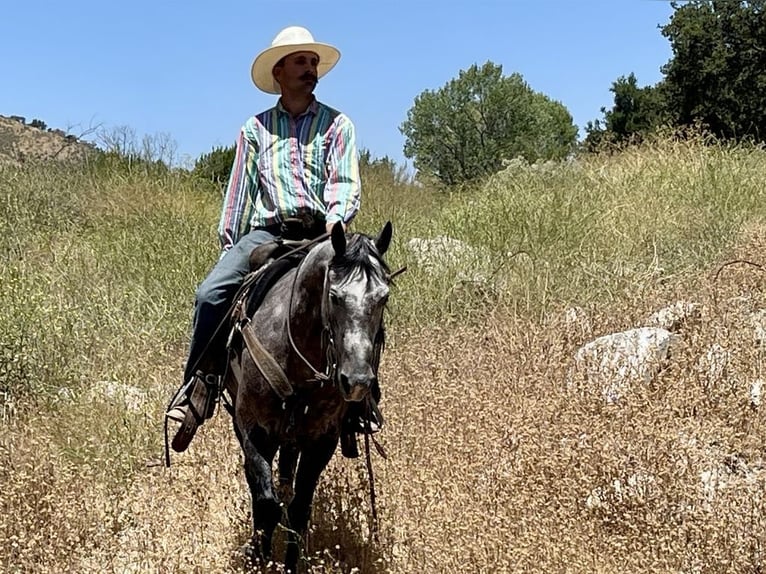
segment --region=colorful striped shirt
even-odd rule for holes
[[[224,197],[218,231],[223,251],[227,250],[252,228],[272,225],[290,217],[309,215],[333,223],[340,220],[348,224],[359,210],[361,187],[354,125],[346,115],[315,100],[305,112],[294,118],[278,103],[273,107],[247,120],[240,131],[236,147],[236,156]]]

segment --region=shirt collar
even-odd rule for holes
[[[316,98],[314,97],[308,108],[301,114],[296,117],[302,117],[308,114],[317,115],[319,108],[319,104]],[[276,108],[279,113],[290,115],[289,112],[282,106],[281,98],[277,101]]]

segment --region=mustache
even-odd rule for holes
[[[318,77],[310,72],[305,72],[299,79],[302,81],[313,81],[314,83],[318,83]]]

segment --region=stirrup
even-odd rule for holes
[[[171,446],[177,452],[183,452],[187,448],[195,434],[198,427],[207,419],[211,418],[215,411],[215,406],[219,388],[218,377],[210,374],[204,375],[198,372],[184,385],[179,390],[173,398],[165,414],[166,436],[168,421],[173,421],[180,424],[173,439]]]

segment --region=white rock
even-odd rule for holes
[[[583,375],[589,380],[601,385],[603,396],[608,403],[617,402],[634,383],[648,384],[661,368],[668,357],[671,346],[677,341],[677,337],[665,329],[648,327],[643,327],[600,337],[581,347],[575,354],[575,370]]]
[[[431,239],[416,238],[412,238],[408,241],[407,246],[410,251],[415,257],[418,263],[425,268],[431,269],[438,265],[454,265],[462,260],[469,259],[475,254],[474,250],[471,246],[464,242],[447,236],[438,236]]]
[[[147,395],[146,391],[131,385],[114,381],[99,381],[91,388],[89,397],[93,400],[103,400],[120,402],[129,410],[136,412],[141,410],[147,399]]]
[[[653,476],[645,473],[635,473],[624,479],[614,479],[608,487],[595,487],[585,500],[586,507],[592,510],[610,508],[614,510],[618,506],[625,503],[640,503],[645,501],[650,495],[656,481]]]
[[[419,266],[431,274],[446,269],[459,269],[457,278],[460,282],[479,284],[486,284],[489,280],[489,276],[481,270],[488,267],[490,259],[487,253],[475,248],[460,240],[446,236],[437,236],[431,239],[413,238],[408,241],[407,247],[415,258]]]
[[[595,487],[591,492],[586,499],[585,504],[588,509],[592,510],[606,507],[608,503],[607,494],[605,489],[601,487]]]

